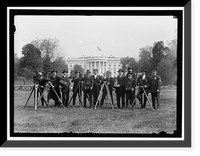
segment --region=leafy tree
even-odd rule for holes
[[[120,61],[121,61],[122,67],[123,70],[127,70],[127,68],[128,66],[133,67],[133,72],[137,72],[139,69],[138,62],[134,59],[136,58],[128,57],[122,57]]]
[[[58,40],[54,38],[49,38],[45,39],[40,39],[32,41],[31,43],[37,47],[41,52],[42,59],[44,64],[44,68],[43,69],[44,73],[47,73],[52,70],[52,64],[56,59],[56,54],[58,54],[59,40]]]
[[[55,69],[60,73],[65,69],[66,70],[68,70],[68,64],[67,66],[66,62],[63,57],[57,57],[52,64],[52,68]]]
[[[152,55],[153,61],[157,64],[161,61],[163,60],[161,59],[164,59],[166,55],[166,50],[169,50],[167,49],[169,48],[164,46],[164,42],[162,41],[157,41],[159,42],[155,42],[153,47],[152,50]]]
[[[152,58],[152,48],[151,46],[147,46],[143,48],[140,48],[139,53],[139,58],[140,58],[138,62],[140,70],[141,69],[146,69],[148,74],[151,72],[151,69],[154,65],[155,64]]]
[[[25,44],[27,45],[23,46],[22,51],[23,56],[20,60],[20,65],[19,63],[20,68],[26,68],[26,69],[34,72],[34,71],[38,70],[42,71],[43,65],[41,57],[41,53],[39,49],[37,48],[32,44]]]
[[[75,64],[74,67],[74,71],[78,71],[82,73],[84,72],[84,69],[80,66],[82,65]]]
[[[20,59],[18,58],[16,52],[14,55],[14,75],[15,77],[18,76],[19,67]]]

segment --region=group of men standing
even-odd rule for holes
[[[74,107],[76,103],[76,98],[78,94],[79,103],[82,107],[82,91],[83,93],[83,107],[87,107],[86,103],[89,102],[89,107],[94,109],[95,105],[101,107],[103,106],[106,95],[109,94],[112,104],[114,104],[113,97],[113,89],[115,89],[117,105],[118,108],[129,108],[130,105],[133,108],[136,104],[136,97],[139,101],[143,110],[146,106],[147,99],[150,92],[151,94],[152,98],[152,104],[154,109],[160,109],[160,94],[159,96],[161,85],[161,78],[157,74],[157,69],[155,68],[152,69],[152,73],[150,77],[147,77],[146,70],[142,69],[141,72],[142,73],[139,77],[133,72],[133,68],[129,67],[126,76],[122,69],[119,69],[117,77],[111,77],[111,72],[107,71],[105,75],[103,76],[98,75],[98,70],[96,69],[93,70],[93,76],[88,69],[85,75],[83,75],[76,70],[74,78],[70,81],[68,75],[68,71],[63,70],[61,78],[57,76],[57,71],[52,69],[51,76],[47,79],[43,77],[42,73],[39,73],[39,77],[38,81],[40,89],[38,94],[42,95],[45,87],[48,83],[49,88],[49,92],[47,102],[49,102],[49,99],[53,99],[55,102],[55,106],[61,106],[61,102],[65,107],[69,107],[69,100],[70,84],[73,83],[73,94],[70,99],[73,99],[72,107]],[[41,101],[44,106],[44,99],[42,96]],[[100,90],[102,93],[101,98],[99,101]],[[136,88],[139,89],[136,94]]]

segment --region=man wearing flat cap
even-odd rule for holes
[[[161,78],[158,74],[157,76],[157,70],[158,69],[154,68],[152,70],[152,75],[150,81],[150,89],[152,98],[152,102],[153,108],[159,110],[160,108],[160,95],[162,80],[161,82]],[[155,100],[156,99],[157,105],[156,107]]]
[[[60,79],[60,84],[62,88],[61,87],[62,97],[62,101],[64,106],[68,107],[69,96],[69,92],[70,82],[68,76],[68,71],[67,70],[63,70],[62,73],[62,75]]]
[[[94,82],[93,78],[92,78],[90,70],[88,70],[87,69],[86,74],[84,78],[83,83],[84,98],[84,106],[86,109],[86,99],[88,98],[90,106],[91,109],[92,107],[92,93]]]
[[[60,79],[57,75],[57,72],[54,68],[51,72],[52,74],[51,78],[51,82],[55,91],[55,93],[53,90],[51,85],[50,90],[50,98],[52,98],[55,102],[55,107],[59,106],[57,107],[59,107],[61,103],[59,101],[57,96],[58,95],[60,97],[61,97],[59,87],[60,83]],[[57,93],[57,95],[55,94]]]
[[[149,90],[150,81],[148,77],[146,76],[146,72],[148,72],[144,69],[141,70],[142,75],[138,78],[137,82],[137,86],[139,86],[139,90],[138,97],[137,97],[141,104],[141,108],[144,109],[146,106],[147,98],[144,93],[145,90],[147,96],[148,96]],[[144,91],[143,89],[144,87]]]
[[[93,87],[93,93],[94,105],[95,107],[95,103],[96,104],[100,89],[101,83],[101,77],[102,76],[98,75],[98,70],[96,69],[93,70],[93,75],[92,76],[94,84]],[[97,107],[99,105],[98,103]]]
[[[124,71],[121,69],[119,69],[118,72],[119,73],[117,77],[117,83],[119,84],[115,85],[115,89],[117,100],[117,107],[120,108],[120,98],[122,101],[122,108],[125,108],[125,88],[124,83],[125,85],[125,80]]]

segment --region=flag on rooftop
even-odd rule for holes
[[[100,49],[97,45],[97,49],[100,51],[102,51],[102,49]]]

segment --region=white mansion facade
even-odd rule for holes
[[[112,76],[116,76],[118,73],[119,68],[121,68],[121,66],[120,59],[122,58],[111,56],[113,55],[107,56],[87,56],[87,57],[83,55],[82,57],[76,58],[68,58],[67,60],[68,68],[69,72],[74,69],[74,65],[76,64],[81,66],[84,70],[86,73],[86,70],[90,70],[92,74],[93,73],[93,69],[98,69],[98,73],[101,75],[103,75],[107,71],[111,71]]]

